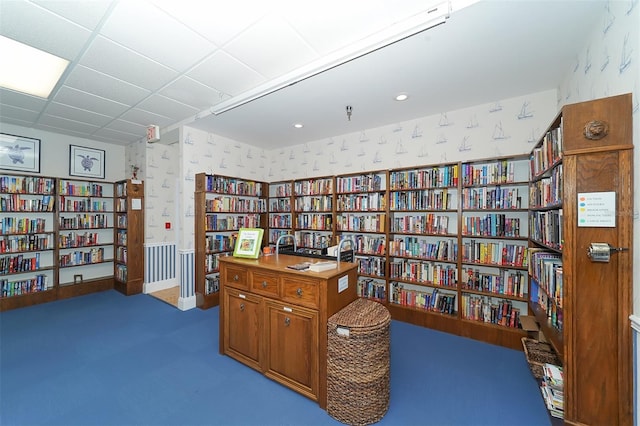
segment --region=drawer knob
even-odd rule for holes
[[[242,303],[240,305],[240,311],[244,311],[245,307],[245,305],[246,304]]]
[[[300,297],[301,297],[303,292],[301,288],[298,288],[296,292],[297,296]]]
[[[289,326],[291,321],[289,317],[285,317],[285,318],[284,322],[285,326]]]
[[[237,281],[239,280],[239,276],[237,275],[238,274],[234,275],[233,279],[235,280],[233,281]]]
[[[265,281],[262,282],[262,287],[265,288],[267,287],[267,282]]]

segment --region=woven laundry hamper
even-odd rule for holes
[[[367,299],[357,299],[328,319],[327,394],[327,411],[330,416],[343,423],[351,425],[368,425],[379,421],[387,412],[389,405],[390,367],[390,325],[391,319],[388,309],[381,304]]]

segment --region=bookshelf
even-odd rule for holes
[[[529,304],[544,334],[564,361],[564,421],[568,424],[633,424],[632,341],[629,319],[632,304],[633,160],[631,94],[622,95],[564,106],[531,153],[530,239],[531,255]],[[612,254],[609,262],[591,261],[586,254],[590,244],[595,241],[629,249]],[[616,202],[606,204],[609,214],[594,206],[593,201],[612,195]]]
[[[375,171],[366,173],[358,173],[336,177],[336,187],[335,191],[336,209],[335,220],[337,243],[344,239],[353,241],[355,261],[358,265],[358,274],[357,291],[359,296],[385,302],[387,298],[387,259],[386,255],[387,243],[387,209],[388,195],[387,191],[388,171]]]
[[[0,272],[1,310],[12,309],[55,300],[57,283],[55,219],[55,178],[0,174],[0,226],[1,230],[0,243]]]
[[[298,249],[304,250],[311,254],[320,254],[321,250],[332,245],[334,233],[334,177],[318,177],[318,178],[295,180],[293,186],[294,231]]]
[[[232,177],[200,173],[196,175],[195,204],[195,255],[196,303],[199,308],[204,309],[219,305],[219,285],[220,279],[219,258],[232,255],[237,232],[241,228],[267,228],[267,217],[268,185],[260,182]]]
[[[144,183],[139,180],[128,179],[116,182],[115,187],[116,191],[115,198],[116,216],[114,278],[114,288],[124,294],[129,295],[142,293],[144,280]]]
[[[114,259],[114,187],[113,183],[74,179],[58,179],[58,212],[57,241],[58,285],[58,298],[71,297],[107,289],[113,287]]]
[[[275,245],[280,236],[293,233],[292,208],[292,181],[277,182],[269,183],[268,216],[268,220],[269,232],[267,241],[269,245]],[[291,241],[286,242],[291,244]]]

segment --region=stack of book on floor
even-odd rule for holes
[[[546,362],[543,369],[544,373],[540,388],[547,407],[553,417],[562,419],[564,416],[563,377],[563,368]]]

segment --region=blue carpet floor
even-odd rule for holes
[[[124,296],[114,290],[0,313],[0,425],[62,425],[341,425],[315,403],[227,357],[218,354],[218,309],[181,311],[148,295]],[[392,320],[391,329],[391,391],[389,411],[378,425],[549,425],[550,421],[535,381],[529,370],[523,353]]]

